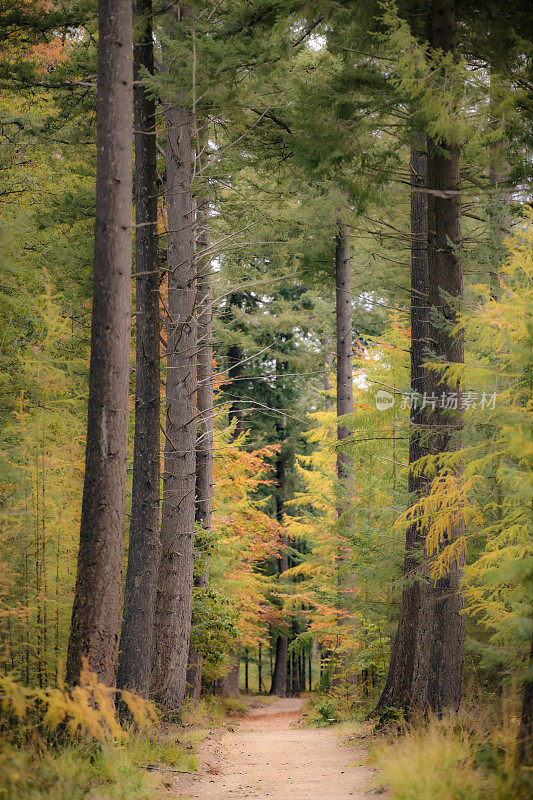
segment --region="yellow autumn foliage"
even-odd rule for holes
[[[31,688],[18,683],[11,675],[0,676],[0,706],[5,723],[11,722],[11,726],[20,726],[29,730],[36,728],[52,733],[64,728],[71,739],[86,738],[96,741],[120,741],[128,737],[128,731],[121,727],[116,714],[115,703],[116,691],[99,682],[97,675],[86,667],[82,672],[80,684],[70,689],[62,687]],[[127,691],[122,691],[121,696],[130,713],[135,727],[144,729],[154,725],[159,720],[153,704]]]

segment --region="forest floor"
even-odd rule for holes
[[[360,766],[365,751],[342,746],[338,732],[333,728],[311,728],[306,725],[304,714],[304,700],[297,698],[253,698],[249,704],[248,713],[225,730],[223,734],[208,737],[200,747],[198,772],[177,777],[169,796],[177,799],[226,800],[255,800],[262,797],[271,800],[367,800],[373,793],[370,787],[370,779],[374,777],[372,767]]]

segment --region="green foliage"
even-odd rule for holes
[[[339,718],[335,703],[331,697],[325,696],[314,706],[315,715],[314,719],[317,725],[326,726],[332,725],[339,722]]]
[[[204,658],[204,677],[208,680],[210,676],[210,668],[216,667],[223,659],[225,654],[231,650],[240,632],[238,626],[239,614],[231,599],[225,596],[210,585],[203,587],[196,587],[193,591],[193,619],[198,621],[193,624],[191,636],[191,642],[196,652]]]

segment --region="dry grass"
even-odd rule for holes
[[[415,722],[380,740],[372,746],[372,758],[380,769],[378,781],[389,785],[393,800],[484,800],[528,800],[533,794],[533,776],[530,771],[520,768],[517,763],[516,733],[519,719],[517,701],[508,695],[496,705],[489,706],[478,704],[465,707],[459,715],[447,715],[440,719],[432,717],[428,720]]]

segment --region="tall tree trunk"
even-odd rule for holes
[[[127,453],[129,366],[131,312],[132,132],[132,9],[130,0],[99,0],[97,156],[95,243],[87,437],[78,565],[66,670],[67,682],[72,685],[79,681],[84,662],[108,685],[115,685],[121,611]]]
[[[511,170],[510,157],[510,141],[504,136],[497,141],[493,141],[490,146],[490,158],[488,176],[492,191],[489,202],[488,228],[487,235],[489,240],[488,255],[490,262],[490,274],[493,297],[497,299],[500,292],[500,270],[508,254],[506,239],[511,230],[511,215],[510,211],[511,197],[511,188],[509,184],[509,178]],[[494,85],[495,75],[490,72],[489,108],[491,127],[496,130],[501,124],[501,109],[495,108]]]
[[[196,448],[196,521],[208,532],[211,528],[213,481],[213,420],[214,406],[213,383],[212,304],[211,279],[211,261],[200,254],[207,249],[209,242],[207,223],[207,203],[201,201],[197,208],[197,252],[201,255],[197,256],[197,292],[198,296],[197,329],[198,342],[197,371],[198,386],[197,391],[197,410],[198,418]],[[196,703],[201,695],[202,658],[191,645],[189,652],[189,659],[187,677],[187,693]],[[195,585],[200,588],[208,586],[209,574],[207,569],[195,579]]]
[[[417,148],[413,148],[410,162],[411,184],[411,334],[411,391],[413,396],[422,396],[427,389],[427,376],[423,366],[428,345],[429,327],[428,290],[428,211],[426,142],[424,137]],[[419,581],[412,581],[419,569],[419,554],[424,545],[424,532],[414,524],[407,529],[403,575],[409,582],[403,592],[399,623],[391,654],[391,660],[385,688],[379,702],[379,707],[397,707],[406,708],[410,706],[415,655],[420,623],[421,586]],[[409,464],[413,464],[429,452],[428,443],[424,433],[424,421],[427,415],[421,408],[421,403],[412,403],[410,413],[411,431],[409,445]],[[415,502],[424,489],[426,482],[423,477],[416,476],[410,471],[408,481],[408,491]]]
[[[157,191],[155,113],[155,103],[142,84],[143,70],[153,75],[152,0],[136,0],[134,7],[135,21],[140,28],[134,50],[135,205],[136,211],[136,390],[132,499],[128,556],[117,682],[117,686],[147,697],[150,686],[155,598],[156,594],[159,539],[160,451],[160,338],[159,277],[157,241]]]
[[[275,661],[270,694],[274,694],[279,697],[285,697],[287,693],[287,662],[288,640],[286,636],[279,635],[276,640]]]
[[[464,363],[464,345],[462,333],[451,334],[450,329],[457,320],[456,303],[462,300],[462,265],[458,251],[461,241],[461,203],[460,196],[459,147],[453,144],[446,148],[441,142],[438,146],[432,142],[429,147],[428,178],[430,187],[440,193],[430,195],[428,204],[429,256],[429,306],[438,310],[436,324],[430,318],[430,340],[438,357],[449,363]],[[418,706],[428,705],[431,709],[440,713],[446,708],[457,710],[461,701],[465,631],[465,622],[462,614],[463,602],[460,587],[464,559],[462,555],[451,560],[447,574],[433,585],[433,579],[427,576],[424,585],[427,607],[425,629],[429,629],[429,647],[425,653],[420,655],[415,666],[415,694]],[[428,391],[431,396],[458,396],[458,410],[443,411],[439,406],[430,416],[430,446],[433,454],[446,453],[460,447],[463,419],[458,384],[452,379],[443,380],[434,370],[428,370]],[[440,8],[453,15],[453,4],[434,1],[435,33],[446,33],[452,22],[445,21],[442,29],[437,28],[440,21]],[[465,535],[464,519],[460,518],[450,525],[444,544],[449,546]],[[434,48],[447,49],[447,36],[435,35]],[[456,478],[461,479],[461,469],[456,468]],[[441,195],[447,191],[457,194]]]
[[[335,261],[336,271],[336,328],[337,350],[337,417],[353,413],[353,379],[352,356],[352,314],[351,301],[350,246],[349,233],[347,228],[341,224],[336,239]],[[347,456],[339,452],[337,456],[337,475],[341,484],[350,492],[349,481],[351,462]],[[351,436],[350,429],[341,425],[338,427],[337,438],[339,443]],[[338,512],[344,512],[341,505]]]
[[[337,418],[353,413],[353,377],[352,354],[353,346],[351,292],[350,245],[349,232],[346,226],[340,224],[336,238],[335,260],[336,282],[336,335],[337,357]],[[347,454],[337,451],[337,476],[341,495],[338,502],[337,511],[339,519],[345,517],[342,524],[345,531],[348,525],[346,518],[350,501],[354,494],[351,473],[351,461]],[[345,620],[345,603],[342,594],[348,583],[342,573],[346,558],[346,545],[342,543],[346,538],[343,531],[339,531],[335,565],[337,573],[337,625],[342,626]],[[339,444],[351,437],[351,430],[343,425],[337,425],[337,440]],[[336,667],[340,667],[345,659],[341,658]],[[333,681],[340,676],[332,673]]]
[[[386,687],[378,705],[421,710],[431,709],[439,714],[446,708],[457,710],[461,698],[464,643],[464,620],[461,614],[463,604],[459,589],[462,567],[462,556],[452,559],[447,574],[435,583],[430,574],[429,557],[424,553],[421,566],[415,550],[424,550],[426,530],[408,531],[406,562],[406,571],[411,580],[416,577],[416,584],[404,591],[398,629]],[[461,240],[461,218],[459,150],[456,144],[428,141],[428,195],[427,213],[428,239],[427,278],[429,308],[435,312],[433,318],[413,307],[414,328],[423,338],[426,327],[430,348],[436,358],[451,363],[463,363],[463,340],[461,335],[449,333],[457,317],[456,303],[462,299],[462,268],[458,250]],[[452,380],[445,380],[433,370],[422,370],[418,361],[413,367],[412,379],[418,381],[417,389],[437,397],[457,397],[457,409],[427,408],[424,416],[416,420],[410,450],[411,463],[422,455],[452,452],[458,445],[463,423],[458,385]],[[452,53],[455,46],[454,0],[432,0],[430,45]],[[451,545],[464,534],[464,522],[459,520],[450,525],[444,545]],[[427,492],[429,480],[422,478],[418,484],[412,477],[410,487],[413,492]],[[415,341],[412,357],[423,358]],[[412,264],[414,273],[417,266],[415,252]],[[412,290],[412,303],[417,294]],[[414,233],[413,242],[420,236]]]
[[[279,697],[285,697],[287,693],[287,669],[288,639],[287,635],[279,634],[276,643],[275,665],[270,694],[275,694]],[[276,500],[276,519],[282,525],[284,513],[285,469],[285,461],[282,453],[280,452],[276,461],[276,481],[277,485]],[[288,542],[284,536],[281,543],[281,551],[278,560],[278,575],[282,574],[289,568],[288,549]],[[284,434],[284,424],[281,420],[276,426],[280,442]]]
[[[166,323],[167,341],[166,418],[161,536],[161,555],[159,567],[155,622],[153,681],[153,696],[169,714],[179,718],[185,693],[191,621],[194,556],[195,490],[196,462],[195,450],[196,432],[196,363],[197,341],[196,302],[196,277],[194,263],[194,218],[191,185],[191,122],[189,108],[169,103],[165,111],[166,144],[168,314]]]

